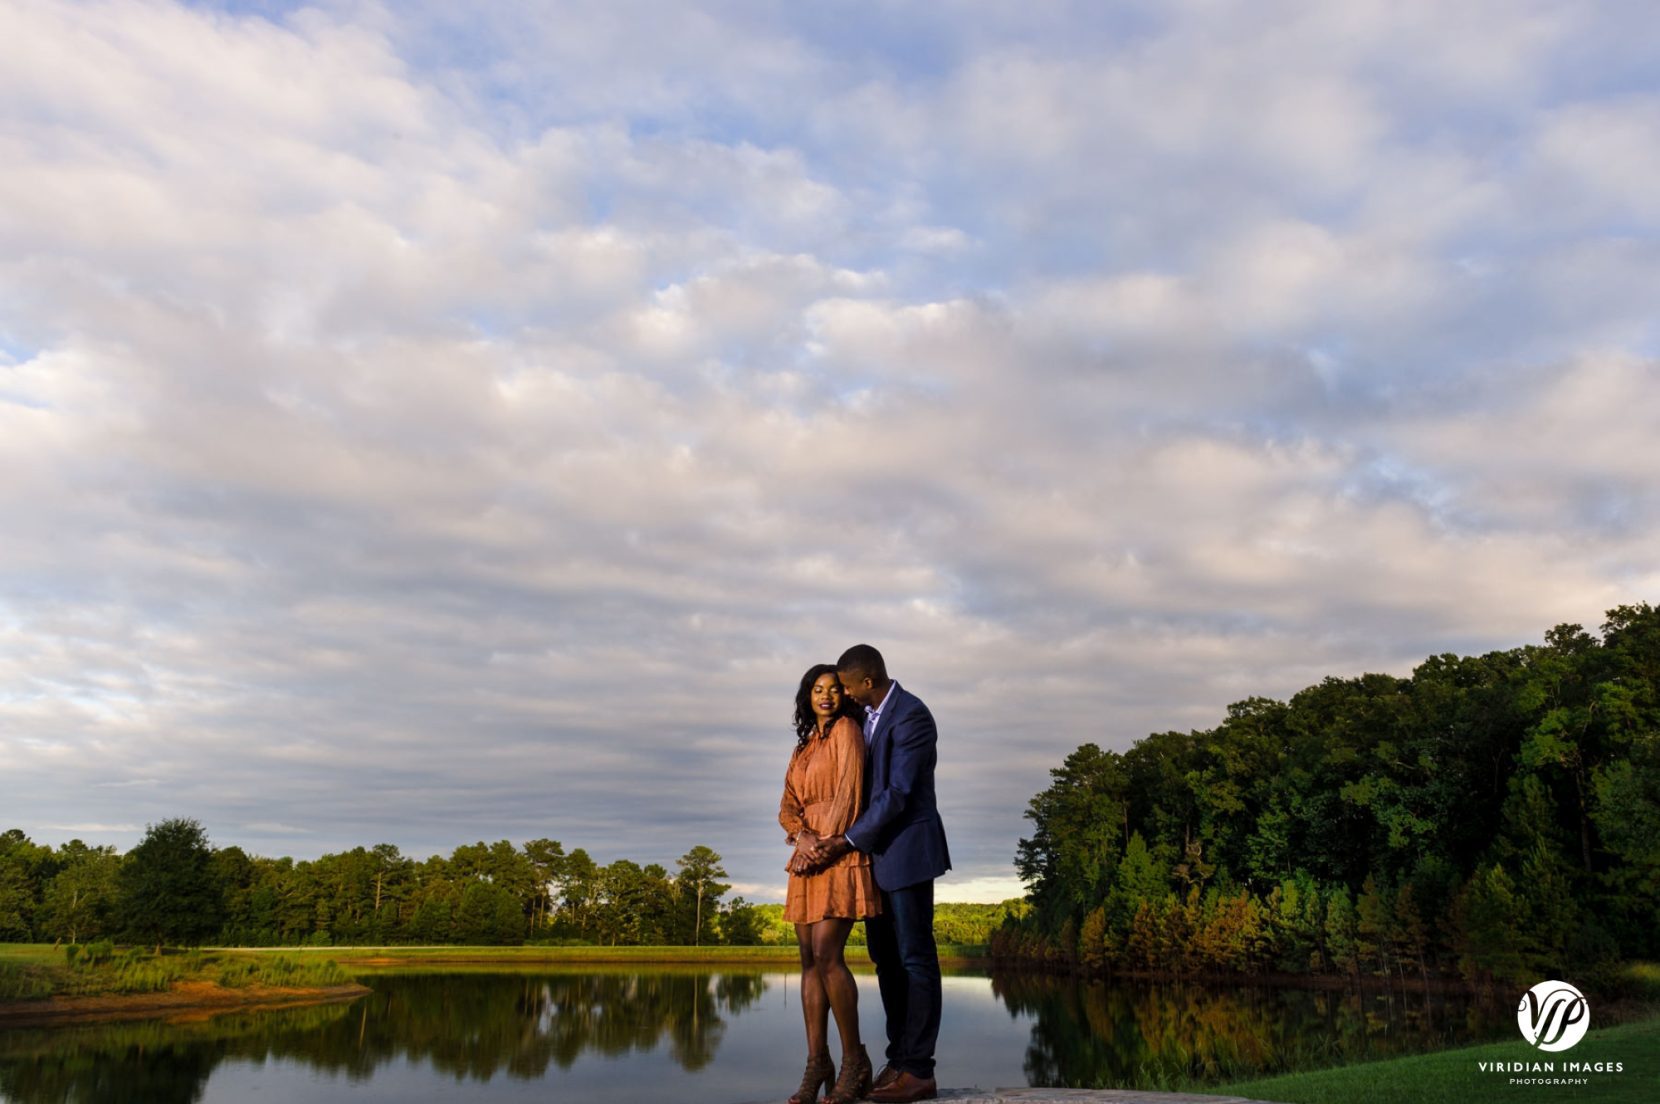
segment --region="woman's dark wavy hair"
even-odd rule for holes
[[[794,723],[798,739],[796,747],[798,751],[804,747],[817,728],[817,720],[811,704],[811,689],[815,682],[826,673],[836,675],[839,669],[833,664],[817,664],[810,668],[802,678],[795,699]],[[844,693],[841,708],[837,716],[845,716],[857,720],[857,704]]]

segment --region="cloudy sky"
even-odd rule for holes
[[[130,846],[150,821],[198,817],[216,844],[300,857],[387,840],[420,857],[478,839],[553,837],[599,858],[665,862],[705,842],[751,899],[780,899],[784,856],[774,818],[796,679],[857,640],[875,643],[940,720],[940,798],[956,862],[942,898],[1004,897],[1026,802],[1070,748],[1213,724],[1231,700],[1290,694],[1328,674],[1405,673],[1428,653],[1508,648],[1660,592],[1660,59],[1652,4],[1508,0],[981,2],[203,3],[0,0],[0,828]]]

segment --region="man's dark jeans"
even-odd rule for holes
[[[886,1021],[888,1042],[886,1062],[894,1068],[924,1078],[934,1077],[934,1054],[941,1018],[942,989],[940,968],[933,932],[934,884],[931,880],[881,894],[883,914],[865,921],[868,953],[875,964]]]

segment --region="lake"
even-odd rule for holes
[[[179,1022],[151,1020],[0,1032],[0,1099],[10,1102],[271,1102],[277,1104],[390,1101],[674,1101],[680,1104],[781,1100],[793,1090],[805,1057],[796,976],[778,971],[593,968],[376,974],[363,979],[375,992],[349,1004],[227,1014]],[[1036,1085],[1173,1087],[1221,1081],[1229,1076],[1436,1048],[1515,1032],[1508,1007],[1481,1007],[1462,997],[1088,982],[1038,975],[948,971],[938,1063],[942,1086]],[[880,1067],[882,1022],[872,974],[859,975],[866,1032],[874,1063]]]

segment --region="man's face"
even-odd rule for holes
[[[868,674],[843,670],[837,673],[846,695],[862,706],[873,707],[878,704],[876,698],[872,681]]]

